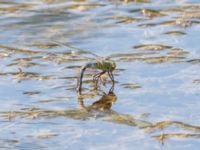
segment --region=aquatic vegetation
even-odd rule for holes
[[[36,95],[42,93],[39,91],[26,91],[22,93],[25,95]]]
[[[160,50],[169,49],[173,48],[170,46],[155,44],[143,44],[141,45],[137,45],[132,48],[138,49],[149,50]]]
[[[22,53],[27,55],[31,55],[36,54],[43,53],[45,52],[39,51],[34,51],[26,49],[21,49],[7,46],[1,45],[0,46],[1,49],[5,49],[11,52],[12,53]]]
[[[136,84],[126,83],[120,85],[123,86],[124,88],[135,89],[140,88],[142,87]]]
[[[187,62],[194,64],[196,64],[200,63],[200,59],[189,59],[191,60],[187,60]]]
[[[182,31],[167,31],[169,32],[165,32],[164,34],[171,35],[175,35],[180,36],[181,35],[185,35],[186,33]]]
[[[152,1],[148,0],[122,0],[126,3],[132,2],[139,3],[150,3]]]
[[[193,83],[200,84],[200,79],[195,79],[193,82]]]
[[[200,134],[194,134],[180,133],[172,133],[168,134],[163,134],[152,136],[152,137],[156,139],[163,145],[164,145],[165,141],[168,139],[172,138],[175,139],[173,138],[182,139],[187,139],[194,138],[199,139],[200,138]]]
[[[40,131],[36,133],[32,133],[34,134],[28,135],[31,137],[45,139],[50,138],[56,136],[58,136],[58,134],[47,130],[43,130],[45,131]]]
[[[126,16],[115,16],[111,18],[106,18],[109,20],[116,20],[116,23],[126,23],[126,24],[135,22],[135,23],[146,20],[142,18],[138,18]]]

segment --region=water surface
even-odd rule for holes
[[[197,150],[200,145],[200,116],[199,112],[200,102],[200,52],[199,39],[200,23],[200,3],[196,0],[181,0],[177,1],[167,0],[126,0],[122,1],[112,0],[104,0],[100,1],[94,0],[34,0],[30,1],[8,0],[1,0],[0,5],[0,100],[0,149],[95,149],[99,150],[108,149],[124,149],[131,150],[135,148],[143,150],[161,149],[180,150]],[[99,71],[95,70],[88,70],[84,78],[83,89],[83,98],[79,99],[76,92],[77,78],[81,66],[95,59],[91,53],[104,57],[110,56],[117,64],[117,68],[114,72],[116,82],[114,94],[108,94],[111,83],[108,78],[105,86],[100,85],[98,90],[94,90],[94,84],[91,76]],[[54,41],[68,44],[86,51],[78,51],[67,48],[55,43]]]

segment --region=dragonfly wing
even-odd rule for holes
[[[57,41],[52,40],[52,42],[58,45],[65,47],[69,49],[69,48],[75,50],[76,51],[83,52],[83,53],[92,55],[92,56],[96,58],[89,58],[91,59],[95,59],[99,57],[101,57],[93,53],[88,50],[89,51],[85,50],[71,46],[70,44],[66,44],[65,42],[65,44]]]

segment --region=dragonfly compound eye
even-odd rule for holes
[[[113,60],[112,62],[112,70],[115,70],[116,68],[116,64]]]

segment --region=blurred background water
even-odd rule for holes
[[[150,150],[154,149],[187,150],[191,149],[198,150],[200,145],[200,115],[199,111],[200,103],[200,47],[199,42],[200,24],[200,4],[198,0],[107,0],[35,0],[29,1],[23,0],[0,0],[0,121],[0,149],[93,149],[97,150],[110,149],[133,149]],[[78,99],[76,91],[77,77],[79,73],[79,68],[87,62],[91,61],[91,52],[103,57],[110,56],[117,64],[117,68],[114,72],[116,82],[114,94],[107,94],[111,85],[108,81],[106,86],[100,85],[99,90],[93,90],[92,75],[99,71],[93,70],[88,70],[83,83],[84,99]],[[75,51],[55,43],[54,41],[70,44],[86,51]]]

